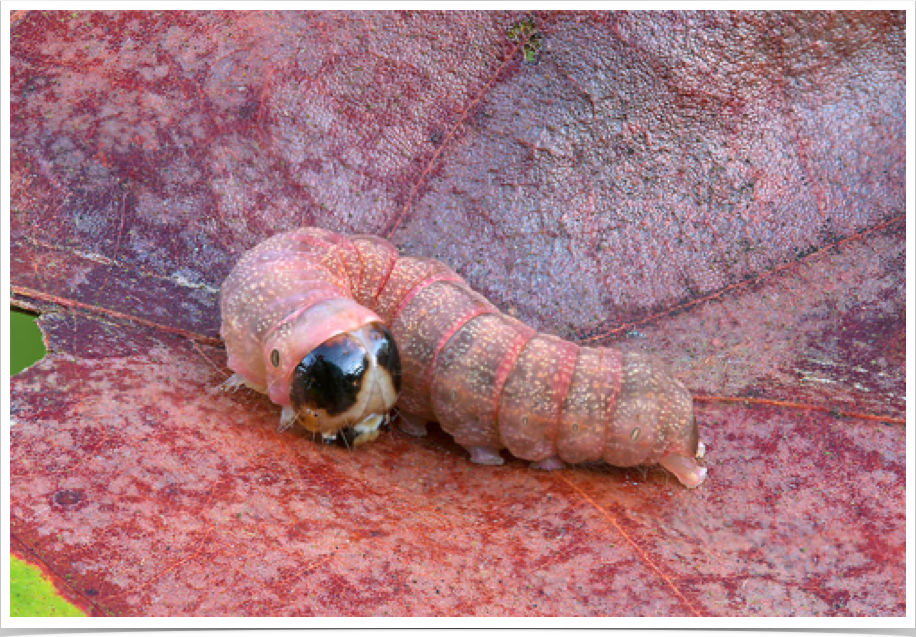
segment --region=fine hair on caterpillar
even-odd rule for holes
[[[296,421],[328,442],[340,434],[357,446],[375,439],[396,404],[402,431],[423,436],[427,421],[435,421],[469,452],[472,462],[502,465],[502,448],[542,469],[556,469],[571,463],[602,461],[618,466],[660,463],[689,488],[701,484],[706,476],[690,392],[655,357],[641,352],[622,352],[614,348],[585,347],[535,330],[499,310],[448,267],[435,259],[400,256],[393,243],[371,235],[348,236],[310,226],[275,235],[243,254],[223,284],[221,294],[222,335],[234,376],[225,384],[230,387],[246,386],[266,394],[282,408],[280,428],[289,427]]]

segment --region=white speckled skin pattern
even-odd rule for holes
[[[547,470],[569,463],[603,460],[617,466],[659,463],[672,471],[685,486],[695,487],[705,479],[706,469],[697,459],[702,456],[690,393],[654,357],[640,353],[624,353],[612,348],[583,347],[536,331],[500,311],[447,266],[433,259],[401,257],[391,243],[373,236],[347,236],[315,228],[302,228],[274,236],[244,254],[221,287],[222,332],[231,368],[243,377],[247,385],[268,393],[275,403],[288,407],[291,372],[303,356],[330,337],[379,319],[388,326],[400,353],[403,376],[398,405],[403,430],[422,435],[426,421],[435,421],[470,453],[475,463],[500,464],[502,448]],[[272,351],[279,351],[279,365],[269,364]]]

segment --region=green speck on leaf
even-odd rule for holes
[[[539,51],[542,45],[543,36],[537,29],[533,19],[528,18],[517,23],[507,30],[507,36],[511,42],[521,42],[524,61],[527,63],[534,63],[537,59]]]

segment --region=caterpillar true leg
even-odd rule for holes
[[[235,391],[242,387],[247,387],[261,393],[266,393],[266,387],[260,386],[250,382],[243,376],[241,374],[235,373],[219,385],[220,389],[227,391]]]
[[[288,406],[284,406],[281,412],[280,421],[278,427],[278,431],[281,432],[286,430],[292,427],[298,417],[298,414],[295,410]]]

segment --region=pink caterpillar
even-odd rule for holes
[[[375,236],[346,236],[315,228],[302,228],[274,236],[244,254],[221,287],[222,336],[227,346],[229,367],[237,373],[226,383],[231,387],[243,385],[268,394],[273,402],[282,406],[281,429],[297,422],[328,440],[342,433],[358,444],[372,440],[397,402],[402,430],[422,436],[427,421],[436,421],[480,464],[502,464],[501,448],[544,469],[561,468],[564,464],[603,460],[618,467],[659,462],[688,487],[698,486],[706,476],[690,393],[650,355],[582,346],[534,330],[497,309],[448,267],[435,259],[402,257],[391,243]]]

